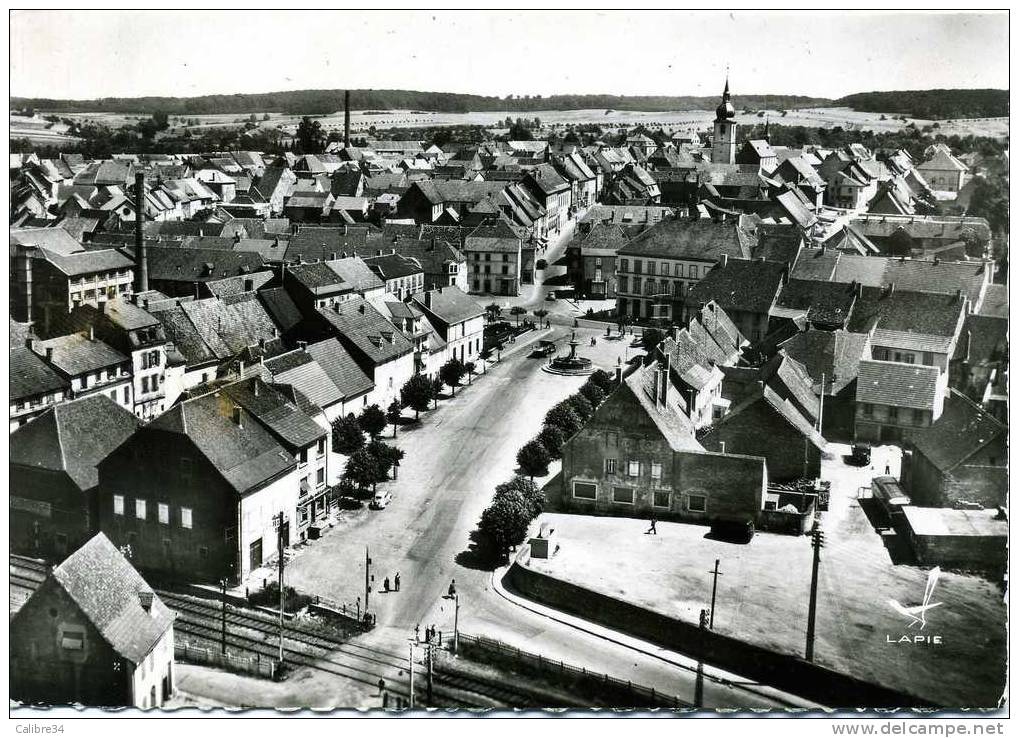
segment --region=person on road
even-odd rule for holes
[[[384,580],[383,587],[384,587],[384,591],[388,593],[390,590],[390,581],[388,577],[387,576]]]
[[[381,695],[384,693],[385,689],[385,683],[384,679],[380,678],[378,681],[377,685],[379,689],[379,694]]]
[[[398,571],[395,575],[394,579],[395,591],[399,592],[400,590],[400,574]]]
[[[647,533],[653,535],[657,535],[656,520],[653,516],[650,520],[650,527]]]
[[[448,589],[448,596],[453,598],[456,594],[456,586],[455,579],[456,578],[452,579]]]

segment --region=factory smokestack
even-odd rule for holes
[[[345,91],[344,100],[344,148],[348,148],[350,144],[350,95],[349,91]]]
[[[148,270],[147,249],[143,236],[143,226],[145,209],[144,172],[138,171],[135,175],[135,244],[136,266],[136,292],[144,292],[149,290],[148,277]]]

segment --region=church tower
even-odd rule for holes
[[[729,83],[727,75],[721,103],[716,110],[716,117],[714,122],[711,153],[711,163],[735,163],[736,149],[736,134],[737,126],[735,122],[735,111],[730,101]]]

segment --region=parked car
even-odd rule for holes
[[[555,301],[557,300],[556,293],[553,291],[548,294],[545,299],[547,301]]]
[[[711,537],[735,543],[749,543],[754,536],[755,528],[753,521],[748,519],[716,519],[711,522]]]
[[[392,500],[393,496],[391,491],[379,491],[374,496],[370,505],[374,509],[380,510],[385,509]]]
[[[871,448],[869,444],[863,443],[857,443],[852,446],[852,450],[850,460],[854,465],[861,466],[865,466],[871,464]]]

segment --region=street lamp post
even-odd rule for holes
[[[226,653],[226,636],[227,632],[226,611],[226,593],[227,583],[225,578],[220,579],[221,597],[221,653],[225,655]]]
[[[458,619],[460,606],[459,603],[459,597],[458,593],[454,593],[454,601],[455,605],[454,616],[454,628],[453,651],[455,655],[458,651],[458,637],[459,633],[458,628]]]

